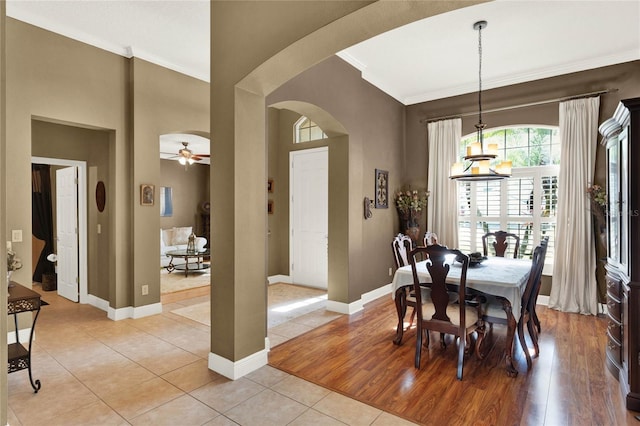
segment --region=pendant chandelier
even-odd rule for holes
[[[486,126],[482,121],[482,49],[481,30],[487,27],[487,21],[478,21],[472,26],[478,32],[479,74],[479,91],[478,89],[479,120],[476,126],[477,141],[467,146],[466,154],[462,159],[467,162],[466,168],[464,162],[457,162],[452,165],[450,175],[450,179],[461,181],[483,181],[504,179],[510,177],[512,164],[511,161],[501,161],[492,169],[490,162],[498,157],[498,144],[488,144],[487,149],[484,148],[483,131]]]

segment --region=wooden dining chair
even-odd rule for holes
[[[496,231],[494,232],[489,232],[482,236],[483,250],[484,256],[488,256],[488,239],[492,239],[492,245],[496,256],[500,257],[504,257],[509,245],[508,239],[513,239],[514,241],[513,257],[517,259],[520,242],[520,237],[513,233],[509,233],[505,231]]]
[[[524,330],[526,324],[535,349],[535,355],[539,356],[539,350],[537,340],[537,335],[533,326],[532,313],[535,308],[532,305],[537,297],[541,280],[541,274],[544,263],[543,254],[546,249],[540,245],[535,248],[533,254],[532,261],[525,289],[521,298],[519,318],[516,321],[515,327],[509,324],[507,311],[511,312],[511,306],[505,299],[494,296],[483,296],[483,300],[481,304],[482,316],[482,321],[490,326],[489,332],[485,331],[483,338],[478,341],[476,345],[476,353],[479,359],[483,359],[486,355],[482,348],[486,335],[492,334],[493,324],[503,324],[508,326],[507,333],[513,333],[517,331],[520,344],[525,354],[528,370],[532,365],[532,359],[525,341]],[[507,353],[513,353],[513,347],[506,348]],[[514,341],[510,334],[507,338],[508,343]]]
[[[414,364],[419,370],[424,336],[428,348],[430,331],[440,332],[441,338],[441,347],[446,348],[444,334],[450,334],[458,338],[457,379],[462,380],[463,376],[464,358],[466,349],[470,348],[471,334],[482,331],[479,322],[481,316],[478,304],[471,306],[451,300],[449,293],[456,292],[458,301],[466,301],[470,299],[466,286],[466,277],[469,264],[469,257],[458,250],[434,244],[429,246],[415,248],[410,254],[409,259],[411,264],[414,284],[414,291],[416,298],[417,314],[417,323],[415,360]],[[451,267],[449,257],[460,263],[461,273],[459,285],[454,285],[446,283],[447,276]],[[421,282],[418,276],[416,265],[418,260],[423,257],[427,257],[427,269],[431,282]],[[430,288],[430,300],[424,304],[421,297],[423,288]]]
[[[423,241],[423,246],[427,246],[431,245],[439,243],[438,242],[438,236],[433,232],[427,231],[424,236]]]
[[[535,293],[532,297],[531,302],[529,309],[531,318],[528,327],[535,328],[536,335],[536,339],[534,344],[536,351],[536,355],[540,354],[539,353],[539,348],[537,344],[537,335],[541,333],[541,326],[540,321],[537,315],[536,309],[537,301],[542,281],[542,273],[544,266],[548,245],[549,235],[542,238],[540,245],[542,248],[541,258],[540,275],[539,281],[536,290],[535,288]],[[529,334],[532,335],[533,330],[529,328]]]
[[[409,328],[414,324],[416,301],[412,288],[407,286],[401,289],[395,296],[395,302],[397,306],[398,318],[398,322],[396,336],[394,343],[398,345],[401,344],[404,331],[404,319],[406,315],[407,307],[411,307],[412,311],[408,327]],[[409,265],[409,255],[413,248],[412,240],[407,235],[398,233],[394,238],[391,244],[395,263],[397,268]]]
[[[396,268],[409,265],[409,253],[413,248],[413,244],[411,239],[407,235],[398,233],[391,242]]]

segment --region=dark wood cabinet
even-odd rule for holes
[[[601,124],[599,130],[604,138],[607,150],[607,263],[605,267],[607,288],[607,313],[608,317],[606,359],[607,368],[619,381],[628,408],[640,412],[640,199],[640,101],[640,97],[621,101],[612,117]]]

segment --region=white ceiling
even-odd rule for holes
[[[210,155],[210,146],[209,139],[198,135],[174,133],[175,134],[166,134],[160,136],[160,158],[178,161],[180,157],[178,154],[180,149],[184,148],[182,142],[187,142],[188,144],[187,148],[195,155]],[[210,157],[205,157],[196,162],[199,164],[210,164]]]
[[[89,44],[126,57],[134,56],[205,81],[210,80],[210,15],[209,0],[137,0],[131,1],[111,0],[6,0],[6,11],[8,16]]]
[[[364,78],[405,105],[477,91],[478,85],[478,33],[472,27],[477,20],[488,20],[488,27],[482,31],[483,45],[483,90],[577,71],[640,59],[640,0],[498,0],[439,15],[393,30],[351,47],[338,54],[361,71]],[[124,1],[76,0],[7,0],[7,12],[10,16],[127,57],[132,55],[209,82],[210,17],[208,0],[152,0]]]
[[[617,1],[498,0],[431,17],[385,33],[340,52],[339,56],[362,71],[363,78],[406,105],[478,91],[478,32],[472,28],[475,22],[486,19],[488,27],[482,30],[482,70],[483,90],[640,59],[640,0]]]

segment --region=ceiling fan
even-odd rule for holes
[[[177,157],[179,157],[179,163],[186,166],[188,164],[190,165],[197,161],[201,160],[205,157],[210,157],[210,154],[194,154],[188,147],[189,142],[181,142],[184,148],[179,149]]]

